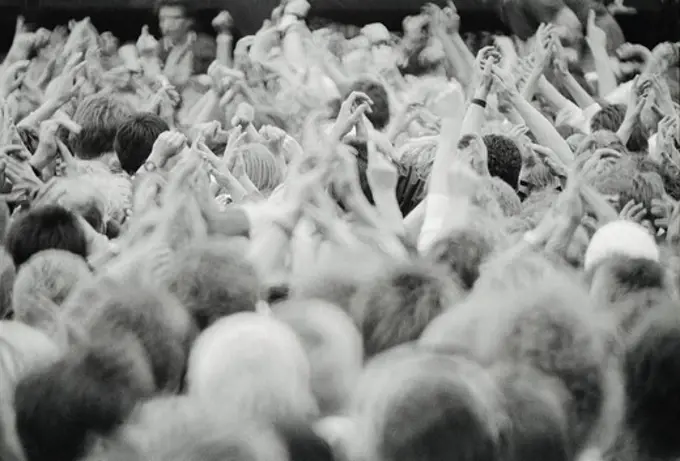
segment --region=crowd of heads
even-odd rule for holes
[[[378,23],[360,28],[306,21],[310,6],[305,0],[285,0],[255,34],[233,41],[233,21],[226,10],[213,20],[216,38],[194,33],[188,3],[164,1],[157,10],[162,37],[154,38],[145,26],[136,43],[122,43],[86,18],[52,30],[32,28],[19,17],[13,44],[0,70],[0,454],[2,461],[524,461],[674,461],[680,458],[680,129],[679,44],[661,43],[651,50],[630,42],[613,46],[604,24],[616,24],[604,3],[583,11],[553,4],[551,17],[538,24],[504,9],[507,21],[525,26],[513,36],[462,37],[457,7],[428,5],[395,33]]]

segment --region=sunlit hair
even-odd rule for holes
[[[61,305],[69,294],[78,283],[85,283],[93,277],[87,263],[82,259],[68,252],[57,250],[48,250],[36,254],[23,265],[17,274],[13,292],[13,301],[14,311],[17,318],[21,318],[21,310],[26,304],[30,305],[34,297],[45,297],[57,306]]]
[[[222,415],[219,408],[212,408],[202,402],[187,396],[157,398],[144,403],[131,417],[112,439],[110,450],[104,452],[104,456],[107,461],[140,461],[154,459],[172,461],[200,460],[205,461],[288,461],[286,451],[273,428],[244,418],[231,419]],[[90,461],[98,459],[95,455]]]
[[[85,99],[79,104],[73,117],[73,121],[79,124],[83,128],[79,134],[72,133],[69,138],[69,143],[77,157],[88,160],[97,158],[103,155],[114,151],[114,142],[118,128],[133,114],[132,108],[126,103],[114,95],[94,95]]]
[[[213,404],[218,401],[224,412],[234,417],[251,417],[270,422],[292,419],[306,420],[318,413],[310,388],[310,365],[303,346],[293,330],[283,323],[265,314],[239,313],[218,320],[198,337],[191,351],[188,365],[187,378],[188,394]],[[226,350],[231,352],[227,355],[223,354]]]
[[[497,177],[491,177],[486,182],[486,186],[495,198],[504,217],[516,216],[521,210],[521,201],[515,190],[503,180]]]
[[[395,346],[416,340],[430,321],[442,312],[455,307],[464,296],[461,284],[442,268],[424,261],[413,261],[386,268],[385,272],[365,281],[359,288],[352,302],[351,314],[363,334],[365,355],[369,357]]]
[[[264,195],[268,195],[283,182],[283,172],[280,165],[273,154],[264,146],[257,144],[250,144],[239,149],[241,159],[242,159],[244,171],[255,187]],[[233,162],[237,159],[234,157],[229,165],[233,168]]]
[[[349,395],[355,384],[363,364],[363,346],[360,334],[350,317],[341,309],[331,304],[316,300],[307,301],[290,301],[278,304],[273,310],[274,316],[287,324],[296,332],[306,350],[311,368],[311,387],[322,414],[327,415],[339,414],[345,409]]]
[[[500,392],[490,374],[477,364],[460,357],[412,350],[389,352],[373,367],[371,363],[357,391],[352,414],[358,425],[358,434],[365,447],[367,459],[390,461],[460,459],[486,461],[500,460],[500,435],[504,423]]]
[[[448,351],[462,351],[476,358],[485,364],[505,361],[525,363],[558,380],[567,389],[569,398],[564,408],[568,417],[569,438],[573,443],[569,450],[576,453],[591,447],[606,448],[612,443],[619,429],[623,406],[623,393],[615,322],[607,313],[596,308],[579,280],[558,271],[546,264],[540,273],[536,272],[530,285],[519,280],[506,282],[509,286],[499,291],[488,285],[476,285],[471,296],[456,309],[448,311],[430,324],[422,336],[420,344],[425,347]],[[528,275],[532,273],[516,267],[521,260],[513,265],[513,270]]]
[[[185,246],[175,254],[169,266],[167,280],[169,289],[183,304],[190,312],[199,328],[205,329],[220,318],[238,312],[254,311],[259,297],[260,282],[254,268],[242,253],[229,246],[228,242],[212,239]]]

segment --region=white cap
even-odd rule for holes
[[[592,268],[607,258],[616,255],[627,256],[633,258],[643,258],[659,262],[660,255],[658,247],[653,237],[642,225],[629,221],[620,220],[608,223],[597,231],[591,240],[585,254],[584,267],[586,271]]]

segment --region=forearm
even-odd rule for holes
[[[47,99],[42,105],[32,112],[18,123],[16,126],[37,129],[40,127],[40,123],[52,117],[60,108],[62,104],[58,101],[54,99]]]
[[[568,144],[557,131],[552,123],[541,114],[538,110],[534,108],[530,102],[524,99],[520,95],[516,95],[513,99],[513,105],[525,122],[540,144],[550,148],[559,156],[561,161],[566,165],[570,165],[573,160],[573,154]]]
[[[542,76],[543,78],[543,67],[540,65],[534,65],[534,66],[522,89],[521,94],[526,100],[531,101],[533,98],[537,89],[538,83]]]
[[[595,99],[590,95],[586,89],[582,87],[574,77],[570,74],[568,74],[565,79],[564,83],[566,88],[569,93],[574,99],[576,103],[581,109],[585,109],[596,103]]]
[[[309,32],[305,23],[301,20],[297,19],[295,23],[288,28],[284,35],[282,42],[282,48],[285,57],[290,66],[302,72],[308,67],[308,62],[303,39],[303,35]]]
[[[461,122],[458,117],[451,117],[443,121],[437,149],[431,171],[428,196],[432,194],[448,195],[448,170],[454,154],[456,150],[456,145],[460,136]]]
[[[598,76],[598,92],[601,97],[605,97],[617,88],[617,80],[614,72],[611,66],[610,60],[608,55],[606,49],[601,49],[597,47],[590,47],[594,58],[596,71]]]
[[[568,109],[572,111],[580,111],[579,107],[567,98],[562,95],[543,75],[538,81],[538,90],[550,103],[557,111]]]
[[[389,229],[399,235],[404,235],[404,223],[397,199],[394,191],[384,191],[373,187],[373,196],[376,207],[380,215],[387,224]]]
[[[216,58],[219,63],[230,68],[233,67],[233,59],[232,52],[233,38],[231,34],[225,33],[219,33],[216,39]]]
[[[445,56],[456,79],[461,82],[466,86],[472,83],[472,70],[469,64],[452,37],[445,34],[440,34],[439,39],[444,51]]]

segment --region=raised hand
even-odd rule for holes
[[[624,220],[627,220],[638,223],[641,223],[647,215],[648,211],[643,203],[636,203],[635,201],[631,200],[624,206],[620,213],[619,217]]]
[[[586,40],[588,44],[591,48],[602,49],[606,49],[607,43],[607,39],[606,34],[596,23],[596,15],[594,10],[590,10],[588,18]]]
[[[334,126],[332,140],[340,140],[356,125],[363,115],[371,112],[371,107],[373,103],[369,96],[364,93],[355,91],[350,94],[347,99],[343,102]]]
[[[144,25],[142,29],[141,33],[136,43],[136,47],[138,52],[140,56],[145,58],[152,57],[156,56],[158,49],[158,41],[150,34],[148,25]]]
[[[219,34],[229,34],[233,25],[233,19],[230,13],[226,10],[222,10],[212,21],[211,25],[215,30]]]
[[[24,60],[22,61],[18,61],[10,65],[6,70],[2,76],[2,79],[0,83],[0,98],[4,99],[16,90],[22,85],[26,74],[25,73],[31,61]]]

